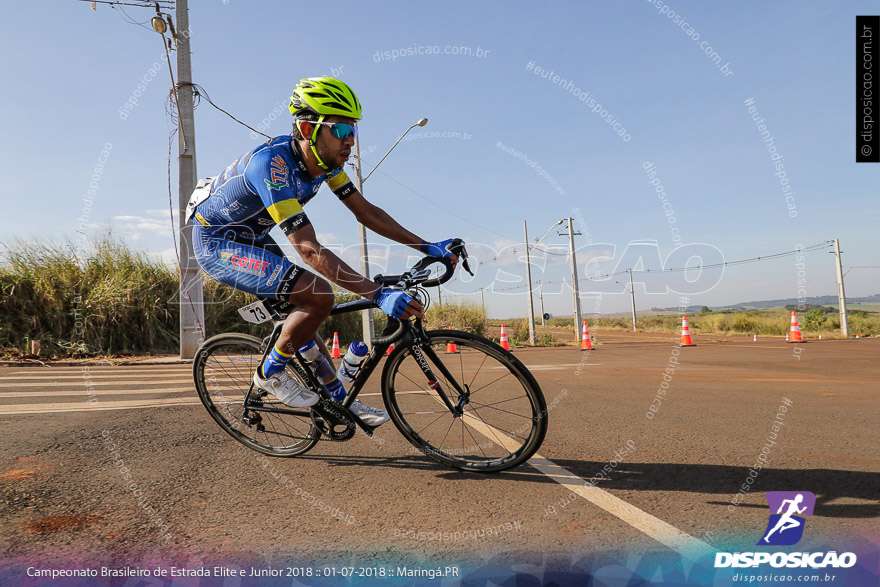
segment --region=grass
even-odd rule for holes
[[[136,353],[165,354],[178,352],[179,307],[177,270],[136,251],[124,242],[104,236],[79,255],[71,241],[61,245],[15,241],[5,245],[0,263],[0,355],[23,355],[30,340],[41,339],[43,356],[58,356]],[[782,336],[788,331],[790,314],[782,308],[762,311],[721,311],[689,315],[690,326],[695,333]],[[241,332],[264,336],[268,330],[267,325],[248,325],[236,311],[256,298],[204,277],[207,336],[225,332]],[[480,305],[466,302],[453,304],[434,304],[427,313],[426,324],[429,329],[459,329],[486,336],[490,326],[498,326],[502,320],[488,320]],[[338,331],[342,347],[363,336],[360,312],[331,317],[318,331],[328,341]],[[819,308],[800,314],[801,329],[806,336],[839,336],[839,316]],[[849,313],[851,335],[880,335],[880,313],[853,308]],[[639,331],[673,334],[680,333],[680,317],[672,314],[639,317]],[[588,318],[591,330],[630,331],[632,325],[628,318]],[[521,344],[529,339],[526,319],[505,319],[512,344]],[[538,331],[538,346],[565,345],[547,331]],[[550,318],[550,328],[571,328],[571,319]],[[374,309],[376,332],[381,332],[387,320],[382,312]],[[355,299],[357,295],[337,290],[336,303]]]
[[[790,329],[790,312],[781,308],[761,311],[732,311],[700,313],[687,316],[692,332],[709,334],[732,335],[784,336]],[[821,334],[826,338],[840,336],[840,323],[838,314],[819,311],[798,313],[800,328],[805,336],[816,337]],[[679,334],[681,330],[681,316],[667,314],[650,316],[638,316],[637,325],[640,332]],[[848,315],[850,335],[880,335],[880,313],[861,310],[849,310]],[[587,317],[590,329],[600,331],[632,331],[632,323],[629,317],[611,318]],[[522,341],[528,339],[528,326],[525,318],[503,320],[490,320],[490,325],[497,326],[504,322],[512,339]],[[572,328],[572,318],[553,317],[546,322],[550,328]]]
[[[165,354],[179,351],[179,307],[177,270],[134,250],[125,243],[110,237],[104,237],[95,241],[78,256],[74,243],[57,244],[14,241],[5,245],[0,264],[0,355],[25,355],[29,340],[40,339],[43,356],[101,355],[134,353]],[[267,334],[267,325],[247,325],[238,314],[237,309],[253,301],[255,297],[204,277],[206,328],[208,337],[223,332],[242,332],[260,336]],[[318,332],[327,339],[337,330],[343,345],[363,336],[359,312],[330,317]],[[359,296],[346,292],[337,292],[336,303],[352,300]],[[384,314],[376,310],[375,321],[377,332],[385,326]]]

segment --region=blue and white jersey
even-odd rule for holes
[[[341,168],[312,179],[308,172],[298,146],[292,136],[284,135],[272,139],[240,157],[226,168],[210,185],[210,196],[195,208],[193,222],[212,234],[224,234],[231,230],[238,236],[260,242],[276,223],[288,235],[309,223],[302,207],[315,196],[325,181],[341,201],[356,191],[347,175]]]

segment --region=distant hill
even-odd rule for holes
[[[809,305],[837,305],[839,298],[835,295],[827,295],[825,296],[819,296],[809,297],[803,302],[799,302],[797,298],[792,298],[758,301],[745,302],[727,306],[717,307],[712,307],[709,309],[716,310],[730,309],[737,310],[747,310],[766,309],[802,303]],[[875,295],[864,297],[852,297],[846,299],[851,303],[880,303],[880,294],[873,294]],[[655,308],[651,311],[673,311],[677,312],[681,310],[679,307],[663,308]],[[701,310],[702,306],[690,306],[685,310],[689,313],[697,312]]]

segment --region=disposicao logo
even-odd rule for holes
[[[803,536],[806,521],[804,516],[813,516],[816,498],[813,493],[806,491],[775,491],[765,493],[770,511],[769,520],[758,546],[785,546],[797,544]],[[838,553],[834,551],[824,552],[716,552],[714,567],[755,568],[765,563],[775,568],[848,568],[856,565],[857,557],[853,552]]]
[[[803,535],[805,527],[805,516],[812,516],[816,499],[813,493],[806,491],[774,491],[764,493],[770,509],[770,514],[768,524],[763,536],[756,545],[793,545],[800,541]]]

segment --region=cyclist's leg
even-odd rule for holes
[[[297,287],[293,293],[300,298],[303,289],[310,291],[318,291],[314,288],[324,288],[323,290],[331,299],[330,303],[332,308],[333,298],[333,289],[325,280],[320,286],[313,283],[308,287]],[[312,338],[318,346],[318,348],[331,364],[333,364],[333,356],[323,339],[317,332],[319,325],[315,327],[315,332]],[[265,249],[270,252],[283,257],[284,253],[272,237],[273,236],[267,234],[265,239],[261,245]],[[305,305],[310,300],[302,300],[298,302],[290,298],[285,298],[294,305]],[[317,277],[310,273],[306,274],[314,277],[319,281],[324,281],[319,277]],[[303,344],[307,343],[310,339],[306,339]],[[282,296],[277,296],[281,299],[286,299]],[[285,342],[280,337],[279,341]],[[288,340],[285,344],[289,344]],[[326,303],[326,296],[324,300]]]
[[[290,292],[286,298],[280,297],[284,294],[278,295],[279,299],[286,299],[296,307],[287,317],[276,344],[279,349],[285,350],[288,354],[292,354],[310,340],[314,339],[325,356],[330,354],[323,341],[316,333],[319,326],[329,317],[334,301],[334,294],[332,288],[324,279],[303,270],[297,277],[293,286],[285,290]],[[328,355],[328,359],[332,365],[332,360]]]
[[[290,355],[314,336],[318,327],[328,316],[333,303],[333,290],[326,282],[287,260],[274,242],[269,240],[256,244],[246,244],[227,239],[217,233],[194,226],[193,238],[196,257],[203,270],[212,278],[234,288],[265,298],[272,298],[289,301],[297,307],[288,316],[276,345],[285,355]],[[286,357],[278,356],[278,367],[282,368]]]

